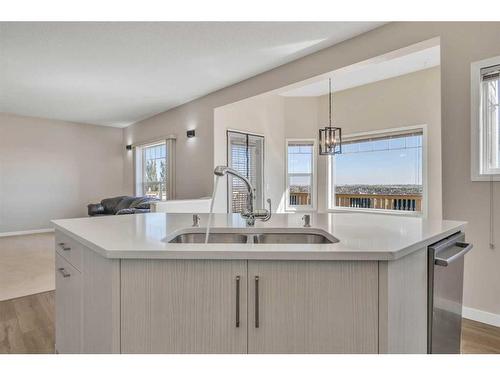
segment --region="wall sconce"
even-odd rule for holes
[[[126,150],[132,150],[132,144],[128,144],[127,146],[126,144]]]
[[[195,136],[195,131],[194,129],[192,130],[188,130],[187,133],[186,132],[188,138],[196,137]]]

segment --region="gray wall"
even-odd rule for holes
[[[50,228],[50,219],[86,216],[86,205],[91,202],[100,201],[103,197],[122,194],[123,190],[123,130],[114,128],[19,116],[0,113],[0,233]]]
[[[337,92],[333,94],[334,110],[334,123],[340,124],[344,135],[362,132],[427,124],[428,195],[429,201],[428,217],[438,219],[442,217],[441,139],[440,67],[436,67]],[[265,197],[272,199],[274,211],[285,212],[285,191],[286,187],[285,168],[286,153],[285,138],[317,138],[319,128],[328,123],[328,95],[316,97],[286,97],[271,93],[250,98],[215,109],[214,132],[214,165],[227,164],[226,141],[226,131],[230,129],[265,135]],[[327,158],[315,155],[317,164],[317,207],[320,212],[327,211]],[[215,206],[218,212],[226,212],[226,182],[218,186]]]
[[[435,67],[428,69],[338,92],[334,96],[334,120],[341,127],[344,134],[418,125],[427,125],[427,153],[425,157],[427,164],[427,192],[428,200],[427,217],[435,219],[442,219],[442,167],[440,77],[440,67]],[[324,126],[328,121],[328,95],[320,97],[319,112],[319,125]],[[319,173],[318,187],[319,191],[320,206],[327,207],[327,202],[320,203],[326,198],[327,177],[326,173]],[[326,170],[327,164],[327,158],[318,158],[318,171]]]
[[[476,249],[467,257],[465,280],[465,304],[474,308],[500,314],[500,273],[497,268],[500,263],[500,250],[488,249],[489,184],[470,181],[470,62],[500,55],[500,43],[496,43],[500,34],[500,23],[413,22],[409,23],[399,22],[386,25],[362,35],[277,68],[131,126],[125,130],[125,139],[128,143],[172,133],[177,133],[179,137],[177,144],[177,190],[179,199],[211,194],[213,180],[211,172],[214,159],[213,146],[213,108],[275,89],[343,67],[425,40],[437,37],[441,37],[441,68],[443,217],[469,221],[468,238],[475,243]],[[125,186],[129,191],[133,191],[132,165],[130,155],[126,160]],[[189,144],[185,136],[185,129],[196,127],[198,135],[197,143]],[[496,199],[495,214],[500,215],[500,199]],[[500,186],[496,183],[494,193],[496,197],[500,197]],[[500,231],[497,232],[495,241],[499,240]]]
[[[273,212],[282,212],[284,208],[284,171],[285,167],[284,160],[285,135],[284,118],[284,98],[277,95],[272,94],[258,96],[222,107],[215,110],[214,133],[214,160],[211,169],[218,165],[227,165],[227,145],[226,130],[237,130],[265,136],[264,159],[264,199],[270,198],[273,202],[272,207]],[[227,212],[227,178],[223,177],[218,185],[214,208],[218,212]]]

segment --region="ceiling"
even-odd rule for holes
[[[439,45],[430,47],[409,52],[401,51],[401,54],[395,54],[389,58],[381,59],[375,59],[368,63],[360,65],[354,68],[344,69],[340,69],[329,74],[332,80],[332,91],[340,91],[351,88],[368,84],[374,82],[399,76],[440,65],[440,49]],[[328,77],[321,78],[323,79],[280,93],[280,95],[293,97],[314,96],[326,95],[329,91]]]
[[[0,112],[101,125],[123,127],[314,52],[366,32],[383,24],[379,22],[254,22],[249,23],[225,22],[108,22],[104,23],[86,22],[41,22],[37,23],[3,22],[0,26]]]

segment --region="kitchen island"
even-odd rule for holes
[[[224,238],[218,243],[196,243],[205,231],[208,215],[201,215],[200,228],[192,228],[192,215],[159,213],[59,220],[53,221],[56,231],[56,351],[60,353],[427,353],[427,246],[463,230],[466,223],[389,215],[338,212],[311,215],[311,227],[303,227],[302,214],[274,214],[268,222],[256,222],[255,227],[247,227],[245,220],[236,214],[215,214],[212,223],[213,239]],[[304,235],[307,243],[291,243],[290,239],[279,242],[289,234]],[[181,237],[191,238],[195,243],[176,241]]]

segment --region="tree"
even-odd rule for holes
[[[149,186],[150,191],[157,192],[159,189],[158,178],[156,170],[156,161],[154,160],[147,160],[146,165],[146,180],[147,186]]]
[[[166,182],[167,174],[166,162],[163,159],[160,163],[160,179],[162,182]]]
[[[161,160],[160,163],[160,180],[163,185],[161,188],[162,192],[161,191],[162,198],[161,196],[162,199],[166,198],[166,194],[167,186],[166,188],[167,172],[167,167],[166,162],[165,160]],[[165,194],[165,197],[163,197],[163,194]]]
[[[154,160],[147,160],[146,167],[146,181],[149,182],[155,182],[158,180],[156,170],[156,161]]]

